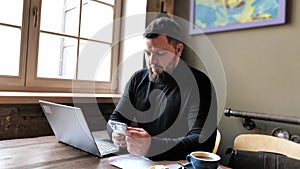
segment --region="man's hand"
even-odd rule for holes
[[[126,148],[127,146],[125,138],[125,135],[120,133],[118,133],[114,131],[112,134],[112,140],[116,146],[123,148]]]
[[[147,153],[150,147],[151,143],[151,137],[144,129],[140,128],[128,127],[128,128],[125,133],[126,137],[127,147],[128,152],[131,154],[139,156],[145,156]]]

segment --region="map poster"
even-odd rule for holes
[[[190,21],[192,26],[190,28],[190,34],[198,34],[216,32],[248,28],[254,27],[258,27],[270,25],[281,24],[285,23],[285,14],[286,0],[190,0]]]

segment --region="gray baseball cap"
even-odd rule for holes
[[[160,34],[165,35],[178,40],[181,41],[183,40],[182,32],[181,32],[179,24],[173,19],[169,17],[160,17],[156,19],[150,22],[150,23],[146,28],[145,32],[143,34],[144,37],[148,37],[153,34]]]

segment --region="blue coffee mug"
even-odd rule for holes
[[[220,156],[217,155],[209,152],[200,151],[196,151],[194,152],[193,152],[188,155],[187,154],[186,160],[192,165],[194,169],[216,169],[218,168],[220,159],[221,159]]]

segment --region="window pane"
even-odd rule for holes
[[[93,38],[93,39],[107,42],[111,43],[112,41],[113,29],[113,24],[112,26],[113,20],[113,8],[112,6],[104,5],[104,4],[93,1],[86,1],[83,5],[82,9],[81,28],[81,37],[90,38],[94,37]],[[100,34],[97,32],[101,31],[101,33]],[[95,36],[96,32],[98,34]]]
[[[76,75],[75,74],[76,70],[77,54],[77,40],[75,39],[59,36],[42,33],[40,35],[39,51],[38,66],[38,74],[37,72],[38,77],[56,78],[69,79],[75,79]]]
[[[105,81],[107,82],[110,81],[111,65],[111,46],[106,44],[96,42],[88,41],[81,41],[80,46],[80,54],[78,68],[78,79],[81,80]]]
[[[106,3],[113,5],[114,5],[114,0],[96,0],[98,1]]]
[[[78,35],[79,19],[79,14],[80,0],[43,0],[42,4],[41,23],[41,30],[71,35],[76,36]]]
[[[23,0],[3,0],[2,2],[1,0],[0,11],[0,23],[5,23],[13,25],[21,26],[22,24],[22,20],[23,4]]]
[[[4,26],[0,26],[0,49],[1,53],[0,58],[0,75],[5,75],[18,76],[19,74],[20,50],[21,30],[17,28],[8,27]]]

